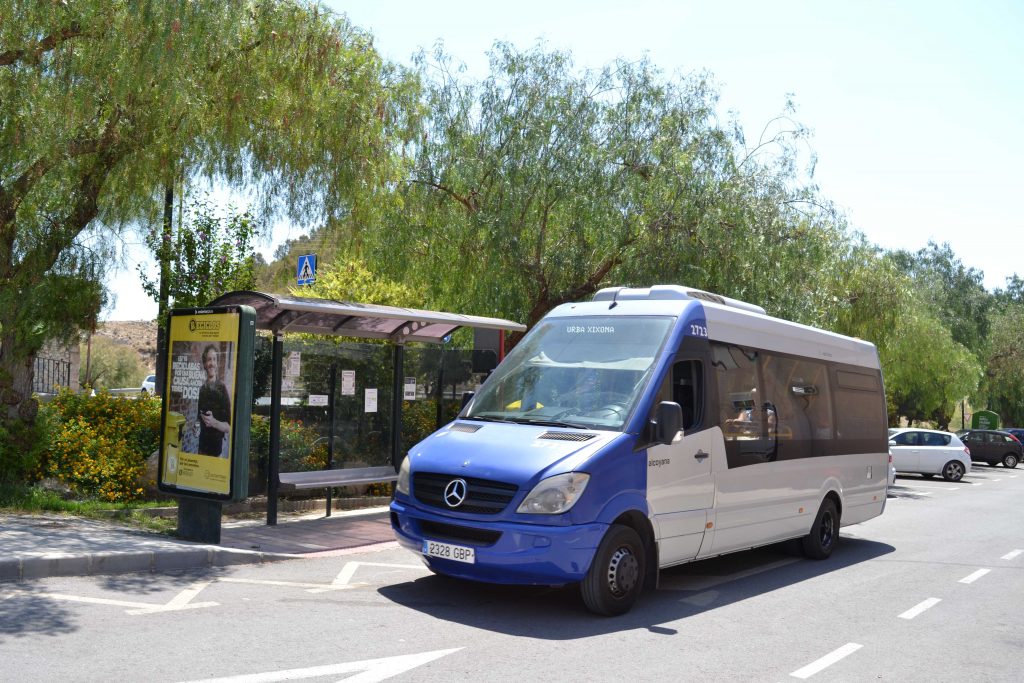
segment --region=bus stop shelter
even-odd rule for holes
[[[394,370],[392,400],[393,416],[389,438],[392,466],[397,470],[401,461],[401,428],[402,386],[404,374],[404,345],[409,342],[442,344],[448,335],[461,328],[526,331],[525,325],[503,319],[415,309],[338,301],[252,291],[235,291],[224,294],[211,302],[209,306],[246,305],[255,309],[257,329],[273,332],[271,395],[270,448],[268,465],[267,524],[276,524],[280,458],[280,423],[283,368],[283,338],[286,333],[306,333],[355,338],[388,340],[393,346]]]

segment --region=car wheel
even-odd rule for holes
[[[612,525],[599,545],[591,566],[581,584],[581,595],[587,608],[594,613],[607,616],[614,616],[626,613],[636,601],[643,587],[645,574],[645,550],[642,540],[634,529],[622,525]]]
[[[945,480],[953,482],[957,482],[961,480],[965,473],[965,469],[963,464],[959,461],[953,460],[944,464],[942,471],[942,475]]]
[[[1003,466],[1007,468],[1015,468],[1018,463],[1018,456],[1013,453],[1008,453],[1003,456],[1002,461]]]
[[[834,501],[830,498],[825,498],[820,507],[810,531],[802,540],[803,551],[806,556],[813,559],[825,559],[830,556],[838,540],[839,534],[839,515]]]

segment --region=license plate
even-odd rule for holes
[[[435,541],[423,540],[423,554],[432,557],[442,558],[465,563],[475,563],[475,552],[474,548],[455,545]]]

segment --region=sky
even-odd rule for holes
[[[511,3],[404,0],[374,1],[331,0],[327,5],[370,33],[378,50],[391,61],[410,65],[413,53],[442,41],[447,52],[466,64],[468,76],[483,78],[487,72],[487,52],[498,39],[525,51],[542,40],[547,48],[569,51],[579,69],[598,69],[618,58],[638,59],[646,55],[666,75],[708,72],[718,88],[722,122],[735,113],[751,145],[791,97],[797,108],[795,118],[813,131],[809,146],[817,158],[814,179],[822,195],[844,210],[852,227],[883,248],[917,251],[931,241],[948,244],[965,265],[984,272],[984,285],[990,290],[1005,286],[1006,278],[1024,270],[1024,218],[1018,208],[1018,193],[1024,186],[1024,39],[1024,4],[1019,0],[822,2],[818,0],[619,1],[521,0]],[[132,262],[109,281],[117,302],[104,316],[112,320],[154,318],[157,306],[143,294]],[[278,225],[260,249],[268,259],[277,245],[316,226]],[[145,261],[144,253],[134,248],[129,261]]]

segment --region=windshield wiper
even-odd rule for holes
[[[467,416],[465,417],[461,417],[458,419],[472,420],[488,422],[511,423],[516,421],[508,418],[491,416]]]
[[[519,423],[536,425],[580,429],[591,429],[591,427],[583,424],[556,420],[546,419],[520,418],[512,418],[507,421]]]

